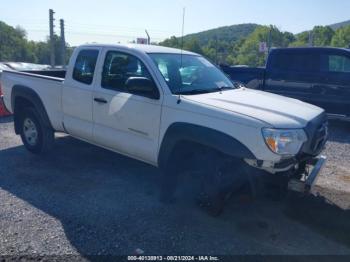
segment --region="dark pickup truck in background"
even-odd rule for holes
[[[221,66],[222,70],[231,77],[232,80],[241,82],[249,88],[262,90],[294,98],[316,105],[325,109],[331,119],[340,119],[350,121],[350,50],[337,48],[311,48],[286,48],[272,49],[267,60],[266,68],[233,67],[225,66]]]

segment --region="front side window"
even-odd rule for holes
[[[79,53],[76,60],[73,71],[73,79],[79,82],[90,85],[92,83],[96,65],[97,60],[99,51],[97,50],[83,50],[79,52]]]
[[[337,72],[346,73],[350,73],[350,58],[346,57],[347,56],[333,55],[329,55],[328,58],[328,70],[331,72]]]
[[[231,89],[235,88],[232,82],[215,66],[203,57],[194,55],[169,54],[165,53],[154,53],[149,55],[152,59],[162,75],[173,94],[193,94],[215,92],[225,89]]]
[[[149,72],[143,63],[139,59],[132,55],[115,51],[109,51],[106,56],[103,69],[102,80],[101,84],[103,88],[115,90],[123,92],[128,92],[126,85],[127,80],[131,77],[143,77],[151,80],[152,78]]]

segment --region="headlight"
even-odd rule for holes
[[[302,129],[280,129],[262,128],[262,132],[265,142],[272,152],[282,155],[296,155],[300,150],[303,144],[303,143],[307,141],[307,137],[305,133]]]

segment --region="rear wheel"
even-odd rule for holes
[[[47,152],[51,147],[54,141],[54,134],[53,130],[45,125],[33,107],[27,107],[29,108],[24,108],[20,115],[20,121],[19,119],[20,129],[20,134],[22,141],[25,146],[27,150],[35,154],[39,154]]]

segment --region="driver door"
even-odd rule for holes
[[[126,86],[126,81],[131,77],[144,77],[153,80],[152,76],[143,62],[137,57],[129,53],[115,50],[110,50],[105,53],[105,57],[100,81],[96,85],[93,97],[94,101],[93,106],[94,125],[93,130],[94,141],[98,144],[113,150],[140,160],[153,164],[157,164],[158,137],[159,133],[162,99],[161,95],[157,98],[151,98],[129,92]]]

